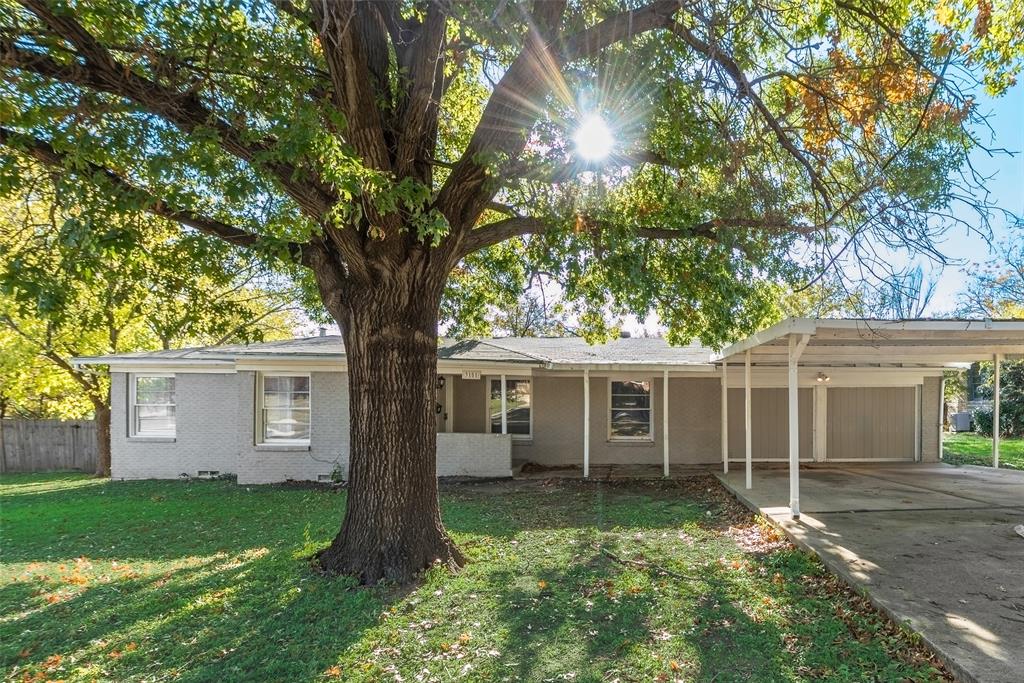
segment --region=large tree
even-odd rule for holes
[[[0,367],[0,418],[8,411],[30,417],[87,417],[90,411],[97,423],[98,448],[97,475],[110,474],[110,420],[109,377],[99,368],[74,366],[74,356],[111,354],[184,345],[210,344],[291,337],[297,317],[289,279],[268,273],[259,259],[243,258],[222,242],[201,234],[185,234],[167,219],[136,213],[124,216],[108,211],[91,190],[82,194],[67,186],[67,176],[28,167],[21,170],[32,186],[19,200],[0,201]]]
[[[994,247],[995,257],[984,263],[971,264],[970,278],[960,298],[959,310],[962,314],[999,318],[1024,317],[1024,222],[1020,222],[1011,230],[1008,238]]]
[[[0,63],[6,74],[0,140],[12,153],[2,178],[9,189],[25,187],[16,168],[25,157],[75,174],[124,211],[147,210],[194,230],[308,267],[324,305],[340,326],[346,346],[351,420],[350,489],[342,529],[319,559],[326,570],[355,574],[367,582],[408,579],[433,562],[456,568],[463,560],[441,523],[435,478],[434,398],[439,307],[452,271],[488,280],[541,270],[560,275],[567,299],[659,314],[674,341],[698,336],[709,344],[751,330],[776,308],[778,282],[800,279],[808,267],[836,261],[865,243],[927,250],[942,213],[968,189],[971,175],[956,175],[972,144],[970,87],[979,68],[993,92],[1012,80],[1020,6],[968,0],[823,0],[797,4],[777,0],[517,1],[382,0],[374,2],[280,0],[106,1],[5,0]]]

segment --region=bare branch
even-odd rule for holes
[[[831,208],[830,192],[817,171],[806,156],[788,136],[782,125],[760,97],[734,59],[714,45],[700,39],[691,31],[681,24],[673,24],[671,30],[689,46],[721,66],[735,83],[740,95],[749,99],[774,134],[779,143],[797,163],[804,167],[816,192],[826,207]]]

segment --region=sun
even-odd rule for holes
[[[586,161],[599,161],[608,157],[612,150],[615,141],[611,130],[601,115],[591,114],[582,119],[579,126],[573,136],[576,152]]]

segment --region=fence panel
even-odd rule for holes
[[[7,419],[0,421],[0,453],[3,457],[3,472],[40,472],[60,470],[79,470],[89,472],[95,471],[97,460],[96,427],[94,421],[88,420],[73,421]]]

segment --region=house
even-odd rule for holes
[[[624,338],[594,347],[577,338],[501,338],[442,342],[438,353],[437,422],[438,476],[508,477],[521,463],[579,466],[586,477],[592,464],[659,464],[667,475],[673,465],[731,465],[774,462],[823,462],[937,461],[941,456],[941,410],[944,368],[979,360],[1024,356],[1024,321],[913,320],[905,321],[799,319],[795,317],[717,352],[701,346],[672,347],[660,338]],[[242,484],[345,478],[348,462],[348,413],[345,354],[340,336],[320,336],[268,343],[158,351],[76,359],[79,364],[108,364],[112,379],[112,477],[128,479],[235,474]]]

